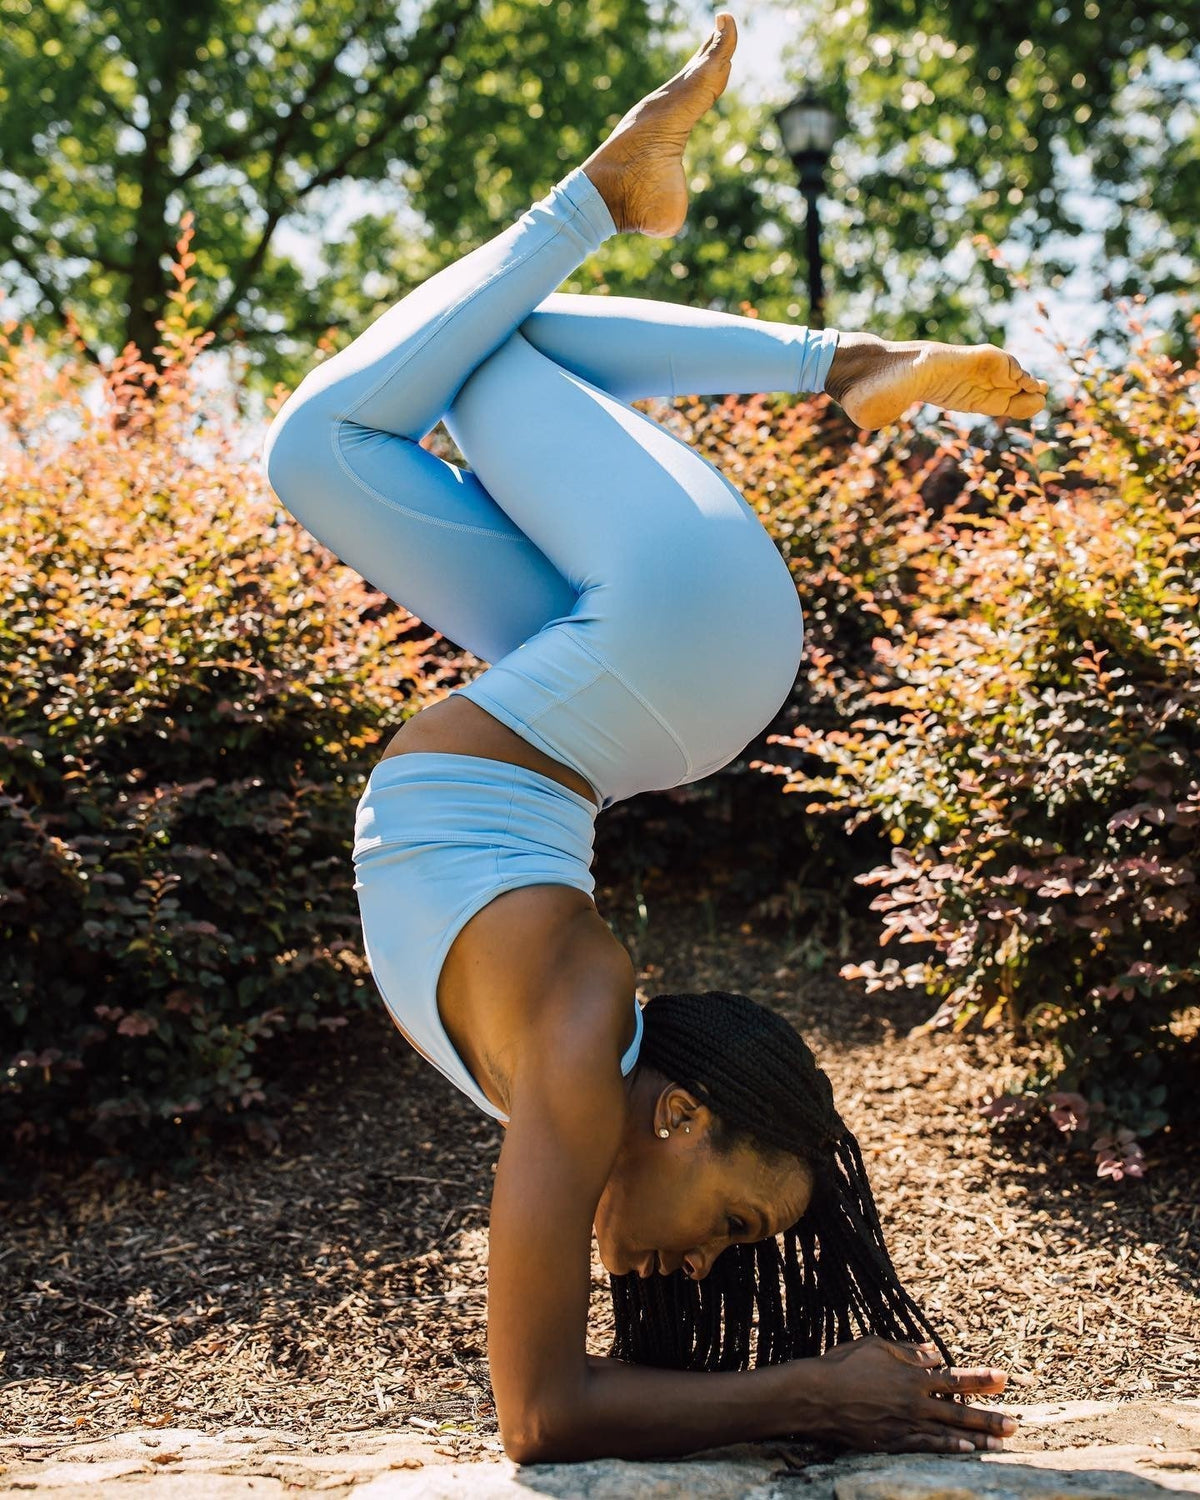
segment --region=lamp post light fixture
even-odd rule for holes
[[[833,145],[838,136],[841,122],[836,114],[810,86],[775,113],[775,119],[786,151],[796,170],[807,205],[807,250],[810,304],[810,327],[824,327],[823,289],[818,198],[824,186],[824,176]]]

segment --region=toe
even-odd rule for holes
[[[1009,402],[1005,414],[1011,417],[1022,419],[1031,417],[1044,409],[1046,404],[1044,395],[1039,392],[1035,393],[1023,392],[1012,397]]]
[[[1027,375],[1015,357],[1010,354],[1005,354],[1005,373],[1009,384],[1021,388]]]
[[[976,361],[972,373],[977,380],[996,389],[1021,389],[1024,372],[1015,357],[996,346],[985,345],[979,347]]]

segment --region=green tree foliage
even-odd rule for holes
[[[655,41],[663,21],[639,0],[609,0],[586,8],[527,0],[431,0],[417,12],[361,0],[190,0],[0,0],[0,259],[38,290],[34,328],[45,334],[74,314],[88,356],[132,342],[150,360],[169,291],[169,249],[184,211],[196,215],[197,303],[216,348],[240,343],[266,384],[297,379],[325,330],[359,331],[375,312],[489,235],[594,148],[623,113],[682,60]],[[350,178],[385,188],[386,207],[330,234],[327,189]],[[283,227],[320,239],[328,269],[313,286],[280,242]]]
[[[394,9],[359,0],[192,0],[0,0],[0,265],[14,284],[36,295],[35,329],[44,335],[76,318],[87,355],[132,342],[154,363],[155,321],[167,308],[169,250],[185,210],[196,214],[197,300],[215,348],[241,347],[254,385],[295,384],[326,331],[343,344],[388,303],[482,241],[594,147],[628,107],[684,60],[708,15],[689,0],[609,0],[587,7],[522,0],[426,0]],[[1200,3],[1076,0],[1000,14],[976,0],[812,0],[798,11],[798,71],[823,77],[849,123],[828,180],[842,219],[830,223],[829,321],[889,335],[1000,340],[1009,284],[972,242],[973,235],[1027,243],[1036,284],[1056,286],[1075,264],[1079,242],[1066,158],[1090,163],[1094,192],[1115,207],[1104,239],[1103,296],[1179,291],[1195,283],[1200,247],[1192,204],[1200,200],[1200,134],[1186,95],[1200,75]],[[696,132],[689,156],[694,212],[676,241],[622,238],[607,249],[602,282],[579,287],[739,310],[748,297],[764,318],[803,319],[802,202],[765,107],[744,102],[736,72],[729,90]],[[351,181],[373,190],[369,208],[342,225],[337,196]],[[314,278],[291,250],[298,233],[320,246],[323,268]],[[1185,296],[1170,332],[1176,354],[1187,352]]]
[[[892,336],[999,340],[999,315],[1010,292],[1004,270],[969,250],[973,235],[1025,246],[1034,283],[1055,288],[1079,263],[1088,214],[1079,214],[1080,193],[1105,213],[1095,280],[1110,311],[1104,332],[1120,337],[1116,301],[1139,294],[1177,294],[1195,286],[1200,267],[1200,231],[1194,206],[1200,201],[1200,4],[1193,0],[1042,0],[1008,9],[980,0],[856,0],[834,7],[819,0],[805,21],[796,61],[824,82],[829,99],[845,114],[848,132],[835,156],[829,193],[847,212],[835,241],[839,290],[884,319]],[[1179,297],[1168,332],[1176,355],[1188,348],[1187,298]],[[945,267],[956,246],[969,252]]]

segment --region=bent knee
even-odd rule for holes
[[[303,380],[277,411],[266,433],[261,454],[262,470],[271,488],[282,501],[304,486],[305,477],[311,475],[317,445],[323,443],[327,449],[329,425],[317,402],[309,398]]]

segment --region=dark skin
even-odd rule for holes
[[[1008,1419],[944,1397],[1002,1391],[1004,1371],[939,1371],[936,1351],[875,1338],[854,1339],[822,1356],[749,1371],[713,1373],[666,1371],[586,1356],[592,1234],[610,1271],[707,1273],[725,1246],[773,1235],[803,1215],[812,1191],[811,1176],[798,1159],[714,1148],[713,1116],[686,1089],[643,1066],[623,1078],[619,1063],[634,1034],[635,974],[631,959],[584,892],[547,883],[498,895],[465,925],[451,947],[438,984],[438,1009],[451,1041],[485,1095],[509,1117],[497,1169],[490,1216],[488,1352],[501,1433],[507,1454],[520,1461],[668,1457],[728,1443],[803,1432],[865,1449],[947,1451],[997,1444]],[[732,16],[722,11],[715,31],[681,72],[634,107],[584,165],[620,231],[672,237],[685,221],[688,185],[681,158],[691,129],[724,89],[737,36]],[[472,703],[453,696],[409,719],[390,744],[386,755],[431,751],[503,760],[539,771],[600,805],[601,798],[579,773],[544,754]],[[932,386],[906,384],[918,355],[932,368],[934,356],[919,344],[881,365],[882,341],[849,336],[829,371],[843,406],[867,424],[918,399],[942,400]],[[1025,392],[1029,412],[1040,408],[1040,398]],[[966,385],[956,374],[950,396]]]
[[[744,1143],[723,1151],[715,1148],[712,1111],[685,1090],[653,1070],[639,1067],[628,1081],[625,1132],[594,1214],[593,1226],[602,1263],[611,1273],[668,1274],[682,1270],[690,1279],[704,1279],[719,1254],[733,1243],[748,1243],[777,1234],[800,1219],[812,1196],[812,1176],[797,1156],[768,1155]]]
[[[812,1192],[811,1173],[797,1158],[714,1150],[712,1113],[684,1088],[642,1066],[623,1078],[619,1063],[633,1036],[636,974],[629,956],[585,892],[548,883],[501,894],[477,913],[458,934],[440,976],[437,1004],[450,1038],[484,1094],[509,1117],[496,1174],[490,1219],[488,1341],[491,1374],[504,1448],[517,1461],[576,1460],[599,1456],[666,1458],[721,1444],[802,1432],[866,1450],[955,1452],[993,1445],[1015,1425],[1001,1414],[944,1397],[1002,1393],[1007,1376],[997,1369],[940,1370],[936,1351],[871,1337],[852,1340],[821,1356],[758,1370],[716,1373],[661,1371],[585,1354],[592,1235],[607,1270],[706,1275],[725,1246],[774,1234],[802,1216]],[[392,739],[386,755],[426,751],[478,756],[527,766],[600,801],[580,775],[536,749],[468,700],[453,696],[414,715]]]

